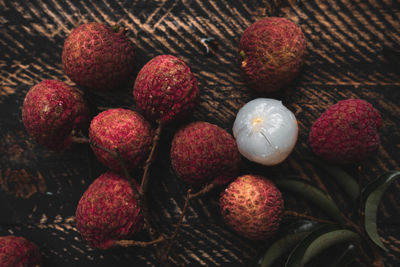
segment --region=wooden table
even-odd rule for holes
[[[82,23],[96,21],[111,24],[117,23],[128,29],[128,35],[137,47],[137,69],[132,79],[144,64],[156,55],[172,54],[184,60],[196,75],[201,93],[200,100],[191,121],[199,120],[214,123],[230,131],[238,109],[247,102],[257,97],[270,97],[280,99],[297,115],[300,129],[299,140],[293,153],[282,165],[269,168],[246,162],[240,173],[259,173],[271,178],[289,174],[299,175],[312,181],[323,180],[341,208],[348,209],[346,200],[324,172],[303,160],[303,156],[311,153],[306,139],[312,123],[326,108],[340,100],[350,98],[361,98],[370,102],[380,111],[384,122],[381,134],[381,144],[377,155],[362,163],[362,180],[364,184],[388,170],[399,169],[400,147],[400,107],[400,2],[396,0],[383,0],[289,1],[285,0],[211,1],[192,0],[188,1],[159,0],[155,1],[57,1],[53,0],[31,1],[14,1],[0,0],[0,83],[0,184],[0,234],[22,235],[37,243],[43,252],[45,266],[132,266],[157,265],[150,249],[133,248],[104,251],[92,250],[83,243],[75,227],[74,213],[79,199],[93,179],[105,170],[94,158],[89,148],[83,144],[63,153],[52,152],[35,144],[28,136],[21,121],[21,106],[25,95],[31,86],[45,79],[58,79],[74,85],[63,72],[61,62],[63,42],[73,28]],[[267,16],[283,16],[301,25],[307,39],[308,57],[300,75],[288,88],[274,95],[258,95],[247,88],[240,74],[237,56],[237,46],[243,30],[256,20]],[[219,214],[218,199],[218,190],[193,202],[186,215],[185,224],[175,245],[175,251],[187,265],[249,266],[257,261],[268,243],[252,242],[238,236],[224,225]],[[183,203],[187,186],[175,177],[169,162],[169,146],[176,128],[168,128],[162,135],[160,151],[152,173],[150,197],[156,220],[163,231],[171,233]],[[400,242],[399,183],[395,183],[384,197],[378,216],[378,223],[383,242],[391,250],[385,257],[386,266],[399,266]],[[91,104],[100,107],[135,107],[132,95],[132,85],[110,95],[88,93]],[[318,210],[289,194],[285,194],[286,208],[319,215]],[[215,37],[218,44],[214,54],[207,55],[201,38]],[[347,166],[345,170],[357,175],[357,166]],[[147,239],[145,233],[136,239]]]

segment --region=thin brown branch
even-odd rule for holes
[[[116,152],[110,149],[104,147],[96,143],[95,141],[91,140],[90,139],[90,143],[92,146],[102,150],[108,153],[117,158],[118,156]]]
[[[145,163],[143,176],[141,181],[140,190],[141,194],[145,194],[143,193],[147,191],[147,189],[149,177],[150,166],[154,160],[155,152],[157,149],[161,134],[162,128],[162,124],[158,122],[158,126],[155,132],[153,139],[152,147],[149,155]]]
[[[212,190],[216,185],[217,184],[211,183],[205,186],[200,190],[197,192],[193,194],[191,194],[189,195],[190,199],[192,199],[205,194]]]
[[[73,136],[75,135],[71,136],[71,138],[72,142],[82,144],[90,143],[90,140],[86,137],[82,136],[84,137]]]
[[[151,216],[149,210],[147,198],[147,191],[149,179],[149,173],[151,165],[154,160],[155,156],[155,152],[157,149],[161,134],[162,128],[162,124],[158,122],[158,126],[154,135],[151,150],[147,159],[144,166],[144,170],[139,190],[140,200],[140,205],[142,209],[145,227],[151,238],[154,240],[156,236],[156,231],[157,229],[153,227],[151,220]],[[156,253],[158,258],[162,257],[161,256],[161,252],[159,248],[160,247],[156,247]]]
[[[114,241],[114,246],[118,246],[127,247],[133,246],[146,247],[152,245],[153,245],[166,241],[166,239],[162,236],[160,236],[160,237],[154,240],[150,241],[144,241],[126,240],[120,240]]]
[[[168,259],[168,256],[171,250],[173,243],[175,240],[178,234],[180,229],[183,225],[183,219],[187,210],[188,209],[190,200],[205,194],[215,187],[217,185],[213,183],[210,183],[197,192],[193,194],[191,193],[191,189],[188,189],[185,201],[184,206],[182,209],[180,217],[177,224],[176,223],[175,229],[171,237],[170,238],[167,246],[163,253],[161,261],[164,262]]]
[[[360,227],[362,228],[363,227],[364,215],[364,211],[363,213],[364,208],[363,206],[362,189],[362,183],[361,179],[362,173],[362,168],[360,164],[357,169],[358,170],[357,177],[358,175],[359,193],[359,211],[358,209],[359,217],[359,222],[358,222]]]
[[[331,224],[335,222],[333,222],[329,220],[317,218],[306,214],[295,212],[296,211],[285,210],[284,212],[284,216],[289,217],[295,217],[305,219],[322,223],[329,223]]]
[[[142,206],[140,202],[140,195],[138,189],[126,166],[123,160],[120,152],[118,148],[116,148],[115,151],[116,156],[119,163],[123,171],[125,176],[129,182],[133,191],[134,197],[137,200],[140,207]]]
[[[179,219],[176,227],[170,239],[166,249],[162,257],[162,262],[164,262],[167,258],[172,247],[174,241],[179,231],[183,221],[183,219],[189,205],[189,202],[191,198],[191,189],[188,189],[186,196],[185,202]]]

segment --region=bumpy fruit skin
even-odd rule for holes
[[[264,177],[255,175],[245,175],[239,177],[230,184],[222,193],[219,201],[220,205],[221,213],[224,219],[225,223],[242,236],[252,240],[263,240],[268,238],[275,234],[279,227],[282,217],[284,207],[284,203],[281,192],[275,186],[272,182]]]
[[[148,119],[155,121],[160,120],[163,124],[175,121],[185,117],[190,114],[194,107],[199,94],[199,90],[197,85],[197,81],[190,69],[183,61],[171,55],[162,55],[154,58],[147,63],[140,71],[136,79],[133,92],[135,101],[138,107]]]
[[[120,29],[117,33],[107,26],[99,23],[88,23],[80,26],[73,30],[65,42],[62,54],[62,62],[64,71],[73,81],[79,85],[98,90],[109,90],[117,88],[125,84],[131,80],[134,69],[134,64],[135,54],[133,45]]]
[[[150,124],[138,113],[134,111],[120,108],[112,109],[102,112],[92,119],[89,130],[89,138],[98,145],[102,147],[113,151],[118,150],[127,168],[132,169],[138,167],[147,157],[150,151],[154,135],[154,131]],[[91,146],[98,160],[110,169],[118,172],[123,170],[121,164],[114,155],[97,147],[92,144]]]
[[[346,164],[358,163],[368,157],[376,151],[380,144],[380,140],[378,132],[382,125],[382,120],[378,111],[369,103],[360,99],[350,99],[340,101],[329,108],[313,123],[309,136],[309,143],[314,153],[324,159],[335,163]]]
[[[40,252],[38,247],[33,243],[22,237],[10,236],[0,236],[0,267],[38,267],[42,266],[42,261]]]
[[[193,185],[203,185],[208,182],[212,182],[218,184],[225,184],[234,179],[237,173],[241,159],[235,140],[228,132],[216,125],[205,122],[194,122],[180,129],[174,136],[171,147],[171,160],[172,166],[179,178]]]
[[[72,132],[85,129],[89,123],[89,112],[84,99],[81,93],[61,81],[53,80],[44,80],[30,89],[25,97],[22,109],[22,119],[26,129],[30,136],[38,143],[50,149],[57,150],[61,150],[71,147]]]
[[[135,233],[141,230],[143,225],[143,216],[130,184],[125,178],[111,172],[107,172],[98,177],[89,187],[80,200],[76,212],[76,219],[77,227],[83,239],[93,248],[106,249],[110,248],[116,240],[126,239]],[[136,187],[139,186],[133,181]]]
[[[289,84],[297,75],[304,61],[306,53],[306,39],[300,27],[288,19],[276,17],[267,17],[256,22],[246,29],[240,41],[239,48],[239,55],[241,63],[241,69],[249,85],[257,91],[268,93],[276,91]]]

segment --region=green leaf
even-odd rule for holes
[[[327,225],[325,224],[318,227],[313,231],[306,236],[292,251],[289,256],[286,262],[285,267],[293,267],[298,266],[304,254],[308,247],[314,239],[323,234],[331,231],[339,229],[336,225]]]
[[[358,184],[354,178],[342,169],[340,167],[326,163],[313,157],[306,157],[305,159],[315,164],[322,169],[323,169],[334,178],[339,185],[351,199],[353,201],[355,201],[359,196],[359,192],[360,192]]]
[[[359,246],[355,245],[350,243],[347,247],[334,263],[331,264],[330,267],[345,267],[350,266],[350,265],[360,253],[360,249]]]
[[[329,198],[325,193],[316,187],[305,180],[293,177],[286,177],[278,179],[275,183],[278,187],[286,189],[291,191],[303,197],[313,203],[319,207],[333,219],[342,224],[346,223],[339,209],[333,200]]]
[[[300,267],[304,266],[312,259],[320,253],[326,249],[337,244],[345,242],[352,242],[361,243],[361,237],[356,233],[352,231],[345,229],[337,229],[330,227],[323,227],[316,230],[311,233],[304,238],[297,247],[293,250],[286,263],[285,267]]]
[[[271,245],[263,257],[261,264],[261,267],[269,267],[278,259],[286,253],[288,252],[308,234],[311,232],[300,232],[302,233],[297,233],[289,235],[286,236],[278,240],[273,244]]]
[[[366,231],[368,235],[374,243],[384,250],[388,251],[380,239],[377,229],[377,220],[376,222],[378,207],[380,202],[383,195],[386,190],[396,179],[400,177],[400,171],[392,171],[384,174],[379,177],[375,180],[368,184],[363,191],[362,196],[363,196],[365,211],[364,209],[365,214],[364,221]]]

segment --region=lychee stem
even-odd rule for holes
[[[185,202],[179,219],[175,229],[170,239],[167,247],[163,256],[161,260],[163,263],[167,259],[170,251],[172,247],[174,241],[178,233],[183,221],[183,219],[189,205],[189,203],[191,195],[191,189],[188,189],[187,192]]]
[[[152,147],[149,155],[146,161],[144,166],[144,170],[139,190],[140,200],[139,202],[143,212],[145,227],[149,234],[154,241],[156,233],[156,230],[151,223],[151,218],[148,205],[147,198],[147,191],[149,179],[149,173],[151,165],[154,160],[155,156],[155,152],[158,146],[161,134],[162,128],[162,124],[158,121],[158,126],[156,130],[153,138]],[[156,247],[156,252],[158,257],[160,257],[160,250]]]
[[[150,241],[144,241],[126,240],[116,240],[113,245],[116,246],[128,247],[133,246],[146,247],[148,246],[157,244],[165,241],[165,237],[161,236],[160,237],[154,240]]]
[[[183,219],[186,212],[189,206],[189,204],[190,200],[199,196],[203,195],[208,192],[217,185],[213,183],[210,183],[197,192],[193,194],[191,193],[191,189],[188,189],[186,196],[185,202],[179,219],[175,229],[172,235],[169,240],[169,242],[165,251],[162,257],[162,262],[165,262],[171,250],[174,240],[175,240],[182,225]]]
[[[284,211],[284,216],[289,217],[295,217],[309,220],[317,222],[324,223],[334,224],[334,222],[329,220],[317,218],[303,213],[299,213],[295,211],[287,210]]]
[[[140,195],[138,190],[133,182],[133,178],[131,177],[127,168],[117,147],[115,150],[116,156],[123,170],[125,176],[128,180],[131,186],[134,196],[135,199],[138,200],[139,207],[140,205]]]

